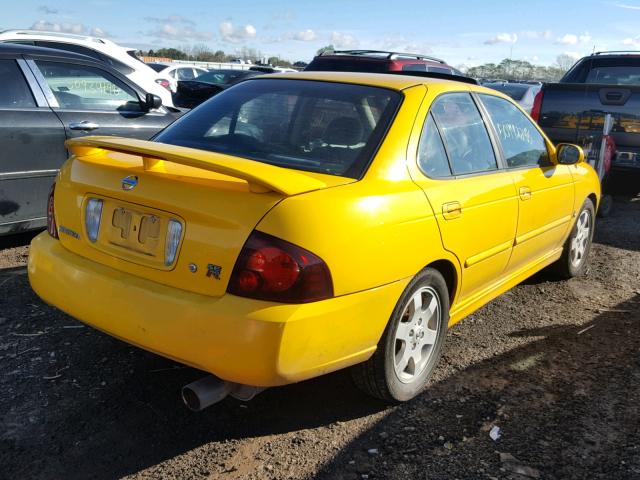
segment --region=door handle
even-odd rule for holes
[[[442,214],[445,219],[454,219],[460,217],[462,214],[462,210],[460,202],[456,201],[451,202],[447,202],[442,205]]]
[[[69,129],[74,130],[91,131],[99,128],[99,124],[93,122],[87,121],[83,121],[79,122],[73,122],[69,124]]]
[[[528,200],[531,198],[532,194],[531,188],[527,186],[523,186],[519,188],[519,195],[522,201],[523,200]]]

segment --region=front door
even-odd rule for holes
[[[573,181],[569,166],[551,163],[547,145],[543,136],[531,120],[509,101],[492,95],[482,94],[480,98],[487,111],[500,142],[505,162],[513,179],[518,196],[519,210],[519,218],[513,253],[509,265],[509,272],[525,268],[546,256],[555,252],[561,247],[573,219],[574,191]]]
[[[91,65],[53,60],[36,60],[35,64],[42,75],[54,98],[53,109],[64,124],[68,138],[89,135],[111,135],[124,136],[142,139],[148,139],[165,126],[172,120],[164,110],[146,112],[141,107],[139,96],[133,88],[107,71]]]
[[[455,254],[460,263],[462,274],[459,302],[476,295],[481,295],[485,289],[498,281],[503,276],[511,254],[518,219],[518,203],[511,175],[498,167],[495,151],[482,118],[474,101],[469,93],[443,94],[434,101],[426,118],[420,139],[417,162],[421,174],[413,175],[418,184],[423,188],[436,216],[445,248]]]
[[[38,91],[40,102],[37,100],[15,58],[0,58],[0,78],[2,82],[0,95],[0,235],[46,226],[46,208],[48,192],[60,167],[66,158],[65,139],[64,129],[60,121],[47,105],[42,93]]]

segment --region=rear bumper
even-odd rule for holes
[[[366,291],[309,304],[289,305],[247,299],[227,294],[220,297],[209,297],[166,286],[107,267],[70,252],[45,232],[32,241],[28,266],[29,278],[33,289],[42,299],[85,323],[134,345],[214,374],[225,380],[249,385],[272,386],[295,382],[320,375],[364,361],[372,354],[396,303],[409,280],[404,280]]]

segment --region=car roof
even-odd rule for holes
[[[316,80],[320,81],[342,83],[347,83],[386,88],[399,91],[417,85],[449,86],[454,87],[464,86],[463,90],[491,93],[495,91],[476,85],[468,84],[447,79],[437,78],[431,78],[424,76],[416,76],[412,75],[408,72],[400,74],[386,73],[337,72],[307,71],[292,73],[276,73],[261,77],[256,78],[256,81],[266,79]]]
[[[93,63],[99,63],[94,58],[81,54],[64,50],[51,48],[17,44],[11,43],[0,43],[0,54],[21,55],[35,55],[55,57],[75,58],[75,59],[91,61]]]

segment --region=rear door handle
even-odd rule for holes
[[[69,124],[69,129],[74,130],[89,131],[94,130],[99,128],[99,124],[93,122],[87,121],[82,121],[80,122],[73,122]]]
[[[528,200],[531,198],[532,194],[531,188],[527,186],[523,186],[519,188],[519,195],[522,201],[523,200]]]
[[[460,202],[456,201],[451,202],[447,202],[442,205],[442,214],[445,219],[454,219],[460,217],[462,214],[462,210]]]

